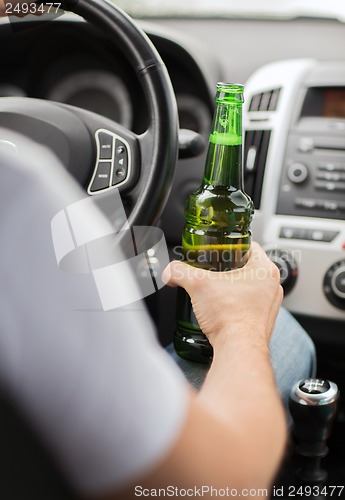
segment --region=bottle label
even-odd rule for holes
[[[219,272],[227,271],[243,267],[247,259],[247,253],[250,247],[249,237],[245,237],[243,243],[242,241],[235,244],[205,245],[187,245],[184,241],[183,248],[184,261],[196,267]]]

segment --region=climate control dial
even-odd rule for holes
[[[337,262],[332,266],[328,270],[325,276],[323,284],[323,289],[326,296],[330,303],[336,307],[345,310],[345,259]]]
[[[277,249],[266,250],[268,256],[274,264],[278,267],[280,274],[280,283],[284,290],[285,295],[291,291],[295,284],[297,277],[298,272],[296,263],[292,256],[286,251],[281,250]]]

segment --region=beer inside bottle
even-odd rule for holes
[[[245,264],[251,241],[250,225],[253,213],[253,203],[243,189],[242,148],[242,119],[243,85],[227,83],[217,83],[216,104],[204,173],[201,186],[187,198],[185,206],[185,216],[186,222],[182,237],[182,249],[184,261],[194,266],[213,271],[227,271],[241,267]],[[199,326],[194,314],[189,295],[180,287],[177,299],[177,327],[174,339],[175,349],[181,357],[195,361],[210,362],[213,354],[212,348]],[[210,295],[209,302],[213,301]]]

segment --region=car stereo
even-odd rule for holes
[[[246,104],[244,117],[245,145],[244,149],[245,187],[254,200],[256,211],[253,223],[253,235],[266,249],[268,254],[280,269],[282,284],[285,290],[284,305],[294,313],[310,316],[345,320],[345,61],[319,61],[311,59],[297,59],[272,63],[257,70],[246,83]]]
[[[342,86],[336,87],[315,86],[304,89],[304,96],[300,112],[289,133],[286,149],[277,207],[277,214],[285,214],[336,219],[344,219],[345,215],[345,81]]]

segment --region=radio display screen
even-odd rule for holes
[[[323,111],[323,117],[332,117],[345,118],[345,88],[324,88]]]
[[[328,118],[338,118],[345,119],[345,87],[313,87],[308,89],[304,100],[301,112],[301,116],[323,117]]]

